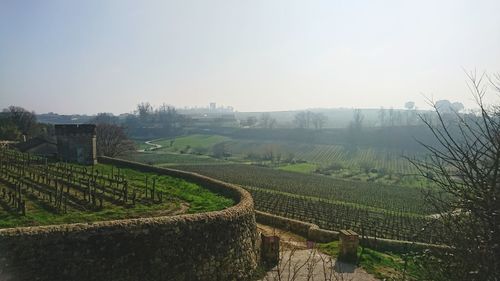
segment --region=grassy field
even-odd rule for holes
[[[86,205],[69,205],[64,213],[56,211],[48,205],[48,193],[40,196],[33,196],[37,193],[29,193],[28,189],[24,190],[24,198],[26,202],[26,215],[21,215],[9,205],[5,198],[1,199],[0,214],[0,228],[80,222],[86,222],[141,217],[159,216],[186,213],[193,213],[220,210],[228,207],[234,204],[233,200],[217,195],[198,185],[180,179],[167,176],[141,172],[130,169],[119,169],[119,173],[123,176],[128,183],[129,188],[136,190],[138,194],[143,194],[146,189],[146,177],[149,181],[149,190],[154,179],[156,194],[162,194],[163,199],[159,201],[137,200],[134,206],[119,203],[112,200],[104,200],[102,207],[93,208]],[[108,165],[98,164],[93,168],[101,174],[108,174],[117,173],[118,168]],[[10,190],[11,187],[4,174],[0,173],[0,189]],[[69,192],[73,199],[82,195],[75,190]]]
[[[213,146],[218,143],[228,141],[229,138],[217,135],[200,135],[199,134],[186,136],[152,141],[152,143],[157,144],[163,146],[157,151],[179,152],[188,153],[193,152],[195,153],[210,154]]]

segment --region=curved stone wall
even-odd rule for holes
[[[225,210],[205,213],[165,217],[147,218],[61,225],[14,228],[0,230],[0,281],[14,280],[75,280],[106,280],[245,280],[252,274],[258,263],[258,246],[253,201],[249,193],[238,187],[196,174],[154,167],[137,163],[102,157],[99,161],[183,178],[200,184],[214,191],[233,198],[237,204]]]

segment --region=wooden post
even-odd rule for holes
[[[152,201],[154,201],[155,192],[155,188],[156,178],[153,178],[153,184],[152,188],[151,197]]]

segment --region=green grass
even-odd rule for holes
[[[22,216],[4,210],[0,210],[0,228],[5,228],[23,226],[45,225],[82,222],[89,222],[107,220],[111,220],[162,215],[163,214],[167,215],[172,212],[179,209],[179,201],[172,201],[161,204],[149,205],[137,205],[133,208],[128,208],[121,206],[105,206],[102,210],[94,211],[70,211],[65,214],[58,214],[47,210],[42,206],[36,202],[32,201],[28,202],[28,208],[26,216]]]
[[[135,145],[138,150],[148,149],[152,147],[144,142],[146,141],[140,140],[133,140]]]
[[[405,268],[404,255],[388,252],[382,252],[371,249],[358,247],[358,258],[360,256],[359,265],[369,273],[382,280],[402,280],[405,271],[406,280],[418,280],[420,275],[417,268],[410,258],[406,265],[406,271]],[[318,249],[328,255],[337,258],[339,253],[339,241],[335,241],[330,243],[318,244]]]
[[[156,178],[156,189],[159,191],[164,193],[174,199],[179,199],[186,202],[191,206],[188,211],[189,213],[213,211],[223,209],[234,204],[233,200],[211,192],[205,188],[193,183],[188,182],[182,179],[172,177],[163,175],[157,175],[153,173],[147,173],[131,169],[120,169],[120,173],[124,173],[124,174],[130,185],[139,189],[146,189],[145,179],[147,176],[151,183],[152,178]],[[113,166],[109,165],[99,164],[95,167],[105,172],[110,173]]]
[[[108,220],[142,217],[169,215],[173,213],[182,211],[182,208],[188,208],[182,212],[192,213],[214,211],[223,209],[235,205],[233,200],[211,192],[207,189],[193,183],[177,178],[129,169],[120,169],[120,174],[124,175],[128,182],[129,186],[134,188],[139,192],[143,192],[146,186],[145,181],[147,176],[151,187],[152,178],[156,180],[156,190],[162,192],[164,199],[162,203],[151,203],[138,201],[134,207],[117,205],[105,202],[102,209],[94,210],[85,210],[69,209],[67,213],[63,214],[56,213],[46,209],[38,200],[32,200],[27,196],[27,212],[25,216],[18,215],[4,208],[0,208],[0,228],[23,226],[41,225]],[[112,165],[107,165],[99,164],[94,167],[101,172],[111,173]],[[113,167],[116,174],[117,168]]]
[[[200,135],[196,135],[192,135],[174,138],[164,139],[151,142],[163,146],[158,151],[180,152],[179,151],[189,152],[189,150],[197,150],[205,152],[204,154],[210,154],[213,146],[218,143],[230,140],[229,138],[223,136],[215,135]]]

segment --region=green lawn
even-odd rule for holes
[[[151,143],[162,145],[162,148],[158,151],[180,152],[182,151],[187,153],[190,152],[198,152],[204,154],[210,154],[213,146],[218,143],[230,140],[231,139],[223,136],[215,135],[200,135],[196,134],[192,135],[174,138],[156,140]]]

